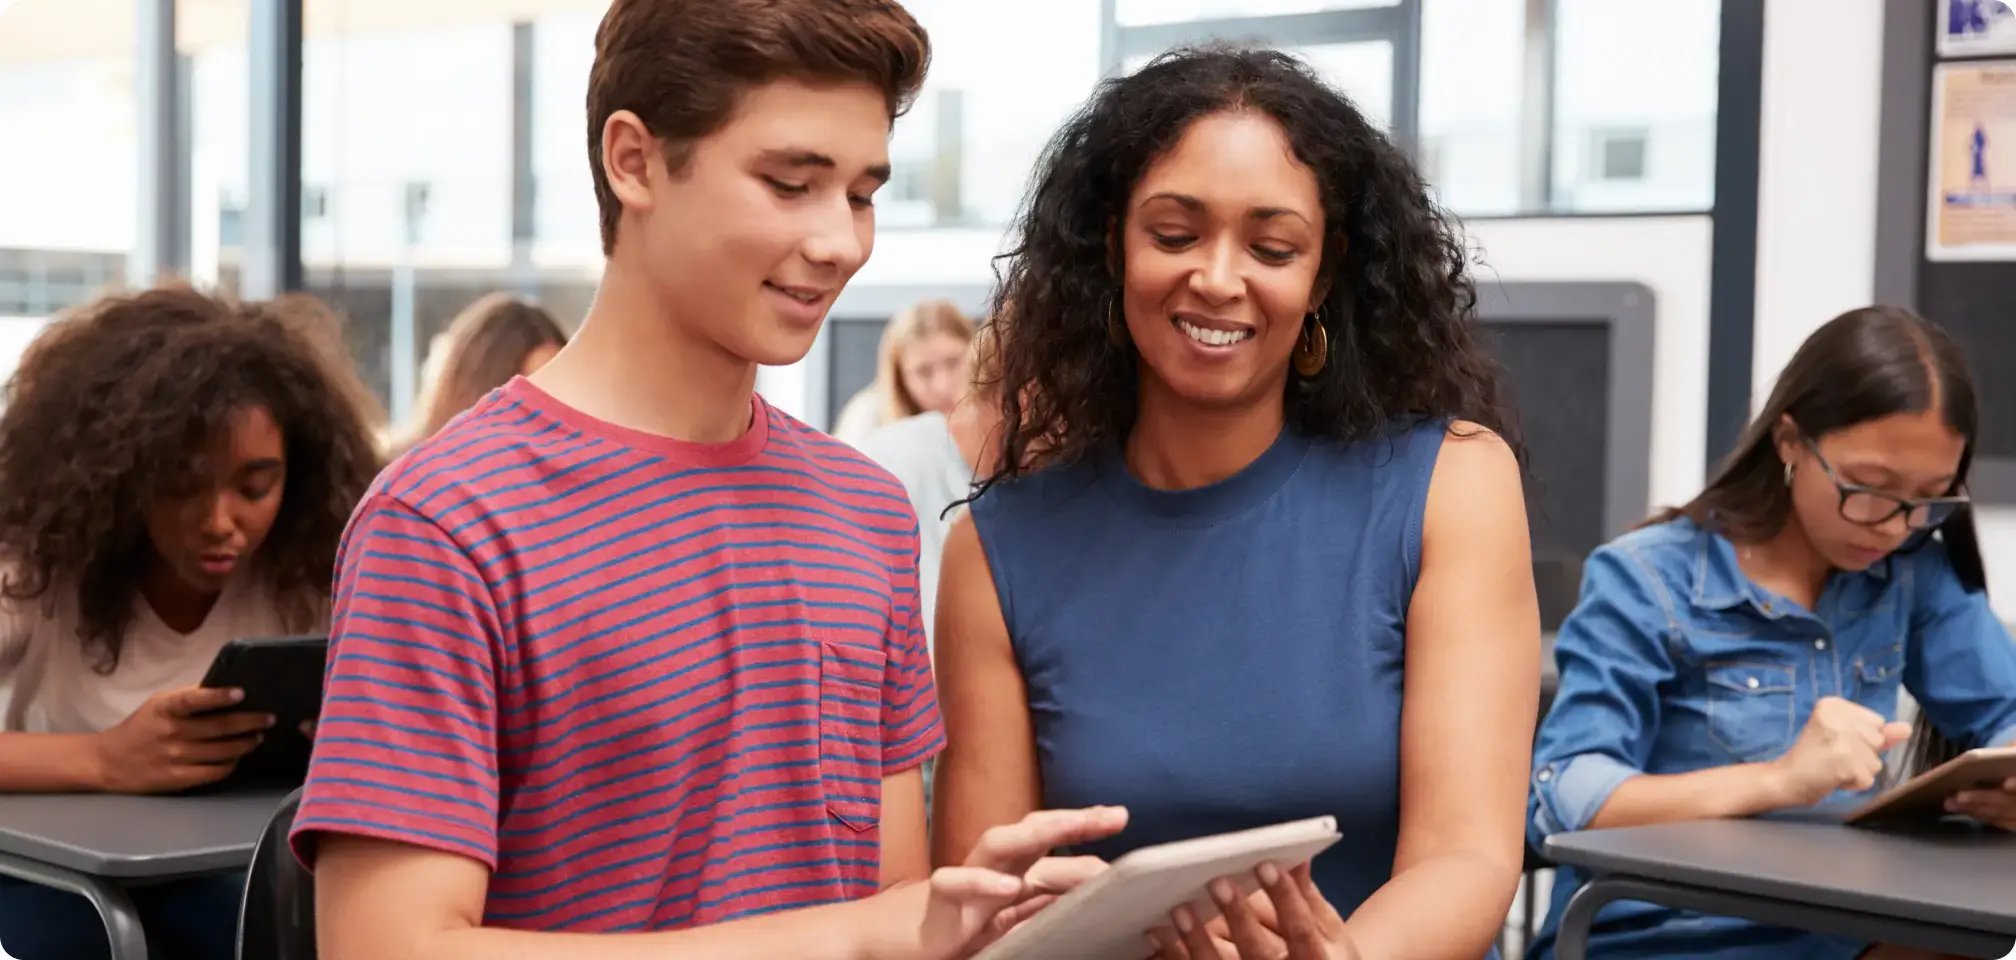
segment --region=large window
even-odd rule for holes
[[[1650,0],[1423,0],[1420,164],[1448,207],[1468,216],[1703,211],[1712,207],[1718,60],[1719,3],[1669,3]]]
[[[410,4],[387,0],[306,0],[303,65],[302,252],[308,286],[347,314],[350,344],[368,382],[382,393],[395,420],[408,415],[431,344],[463,307],[486,293],[503,290],[538,300],[569,327],[584,315],[601,259],[585,146],[585,88],[595,29],[607,0],[523,0],[501,3]]]
[[[196,282],[227,293],[237,293],[244,264],[245,229],[249,203],[249,88],[248,35],[251,0],[177,0],[177,46],[182,81],[187,88],[179,106],[187,113],[187,152],[184,164],[184,224],[187,230],[188,274]]]
[[[0,143],[0,258],[0,372],[11,370],[20,330],[30,330],[50,314],[81,302],[124,280],[127,256],[135,241],[135,209],[139,175],[134,53],[135,17],[133,0],[16,0],[0,4]]]
[[[906,5],[931,34],[934,51],[931,73],[913,111],[898,122],[891,148],[897,176],[878,203],[878,218],[885,229],[942,226],[995,226],[1009,221],[1021,199],[1030,173],[1049,137],[1084,99],[1100,76],[1100,9],[1097,0],[1020,0],[1011,8],[960,0],[913,0]]]
[[[1115,0],[1115,19],[1120,25],[1127,26],[1174,23],[1189,21],[1297,14],[1349,8],[1394,6],[1400,0]]]
[[[862,283],[902,285],[982,274],[1049,138],[1105,75],[1132,69],[1173,45],[1225,38],[1272,44],[1299,54],[1414,155],[1444,204],[1464,217],[1701,210],[1712,205],[1718,3],[1641,0],[1026,0],[1011,6],[956,0],[907,0],[934,38],[934,64],[923,92],[891,136],[894,177],[877,208],[886,243]],[[430,341],[470,299],[500,288],[541,300],[567,325],[584,314],[602,261],[585,147],[585,92],[594,32],[609,0],[302,0],[299,238],[306,284],[344,309],[358,362],[396,414],[409,407]],[[137,0],[0,0],[0,126],[8,142],[40,146],[0,152],[0,316],[44,317],[125,279],[142,248],[204,284],[235,292],[249,273],[247,246],[275,229],[251,219],[261,200],[250,157],[272,133],[255,122],[252,72],[269,46],[247,23],[286,0],[175,0],[171,127],[159,156],[142,148],[162,99],[142,51]]]
[[[1136,1],[1116,3],[1111,46],[1120,73],[1129,72],[1171,47],[1220,40],[1275,46],[1301,57],[1329,83],[1349,97],[1369,118],[1404,143],[1412,143],[1417,136],[1413,90],[1419,44],[1416,0],[1276,0],[1260,3],[1232,3],[1219,0],[1187,0],[1170,3]]]
[[[1171,45],[1216,39],[1267,43],[1300,55],[1410,149],[1446,207],[1469,216],[1698,211],[1712,206],[1719,5],[1705,0],[1678,4],[1644,0],[1114,0],[1110,48],[1120,70],[1132,70]]]
[[[1674,3],[1651,0],[1552,0],[1555,6],[1552,194],[1547,209],[1575,212],[1634,212],[1707,209],[1712,206],[1718,61],[1719,4],[1704,2]]]
[[[1543,199],[1525,184],[1528,174],[1522,170],[1527,44],[1524,0],[1423,0],[1422,59],[1417,163],[1445,206],[1468,215],[1508,215],[1524,212]]]

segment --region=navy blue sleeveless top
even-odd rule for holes
[[[1346,916],[1390,878],[1397,839],[1399,750],[1406,615],[1418,573],[1423,504],[1447,424],[1438,420],[1354,444],[1310,440],[1287,429],[1259,459],[1223,483],[1186,491],[1157,491],[1132,478],[1117,449],[992,488],[971,509],[995,582],[1032,715],[1046,807],[1124,804],[1132,815],[1125,834],[1080,851],[1110,858],[1145,845],[1319,815],[1335,815],[1345,838],[1315,863],[1313,876],[1326,897]]]

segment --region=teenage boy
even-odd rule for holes
[[[293,836],[298,854],[315,867],[321,954],[331,960],[954,958],[980,947],[1090,869],[1078,861],[1038,861],[1048,850],[1119,830],[1119,810],[1045,812],[984,837],[966,866],[929,873],[919,766],[942,742],[918,611],[917,526],[900,485],[863,457],[768,406],[753,393],[756,365],[791,363],[805,355],[833,299],[871,252],[874,192],[887,178],[889,125],[920,84],[929,55],[925,32],[893,0],[615,0],[600,27],[589,85],[590,155],[608,263],[598,297],[577,338],[538,373],[502,388],[388,469],[357,511],[340,557],[328,681],[313,765]]]

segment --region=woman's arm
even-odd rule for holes
[[[250,751],[273,721],[268,715],[239,711],[221,712],[240,701],[236,690],[191,687],[157,693],[117,726],[97,734],[0,733],[0,792],[76,792],[155,793],[185,789],[218,781],[228,775],[239,758]]]
[[[1641,775],[1622,781],[1589,823],[1590,828],[1624,827],[1694,819],[1743,817],[1781,808],[1812,806],[1841,789],[1864,791],[1874,786],[1882,773],[1882,754],[1910,737],[1909,725],[1890,722],[1872,710],[1837,696],[1821,697],[1792,747],[1769,762],[1731,765],[1672,775]]]
[[[190,690],[157,695],[115,728],[94,734],[45,734],[0,728],[0,793],[152,793],[217,781],[231,770],[229,762],[252,748],[249,741],[210,744],[189,738],[190,729],[218,736],[247,732],[235,725],[220,729],[213,718],[200,718],[197,711],[235,704],[224,690]],[[37,628],[45,624],[34,602],[0,598],[0,677],[13,680],[2,700],[31,694],[15,685]],[[0,582],[13,578],[12,567],[0,562]]]
[[[1430,485],[1423,528],[1420,572],[1408,613],[1401,746],[1400,830],[1393,877],[1347,919],[1344,931],[1360,955],[1385,960],[1481,956],[1488,950],[1511,903],[1523,865],[1523,815],[1540,674],[1539,619],[1519,468],[1508,446],[1494,435],[1460,423],[1443,445]]]
[[[942,714],[948,741],[934,774],[932,861],[940,865],[960,863],[987,828],[1014,822],[1038,808],[1041,794],[1034,740],[1023,681],[1014,655],[987,559],[970,515],[960,517],[949,532],[944,549],[937,603],[936,668]]]
[[[1667,645],[1667,628],[1674,618],[1673,601],[1650,566],[1627,546],[1608,546],[1596,552],[1587,565],[1581,601],[1561,627],[1556,647],[1561,679],[1557,699],[1541,731],[1536,749],[1531,840],[1537,845],[1552,833],[1699,819],[1747,816],[1785,806],[1784,789],[1768,763],[1737,764],[1671,775],[1641,773],[1661,726],[1661,687],[1678,673]]]
[[[1904,559],[1911,567],[1913,593],[1903,683],[1941,734],[1968,747],[2016,745],[2016,643],[1990,606],[1985,592],[1969,592],[1961,583],[1942,544],[1936,541]]]
[[[1838,697],[1821,698],[1788,752],[1768,762],[1731,764],[1682,773],[1653,775],[1643,773],[1660,733],[1664,706],[1661,691],[1679,672],[1668,644],[1676,617],[1674,600],[1644,556],[1627,543],[1600,548],[1587,565],[1581,603],[1562,626],[1556,648],[1561,687],[1536,745],[1529,836],[1536,846],[1551,834],[1582,829],[1625,827],[1687,820],[1736,817],[1817,803],[1838,788],[1864,789],[1881,773],[1881,753],[1908,732],[1872,711]]]
[[[95,792],[103,789],[103,778],[99,768],[94,736],[86,734],[49,734],[0,732],[0,793],[55,792]]]
[[[1585,826],[1590,829],[1606,829],[1690,820],[1745,817],[1789,806],[1785,788],[1774,775],[1771,763],[1749,763],[1711,768],[1687,773],[1667,775],[1637,775],[1623,781]]]
[[[1750,774],[1713,771],[1668,777],[1647,777],[1642,773],[1662,725],[1662,687],[1678,674],[1667,640],[1676,615],[1674,600],[1644,557],[1629,543],[1599,548],[1586,563],[1579,603],[1559,628],[1555,649],[1559,675],[1557,695],[1536,741],[1529,807],[1528,840],[1537,848],[1552,834],[1592,827],[1608,814],[1613,825],[1721,815],[1716,808],[1750,792],[1745,784],[1724,782],[1728,776],[1747,783]],[[1733,811],[1751,807],[1747,801],[1728,808]]]
[[[1938,732],[1969,747],[2016,746],[2016,645],[1987,602],[1985,592],[1968,592],[1958,579],[1941,543],[1934,541],[1912,558],[1916,585],[1903,681]],[[1965,791],[1948,802],[1947,812],[1963,814],[2007,830],[2016,831],[2016,777],[1994,788]]]

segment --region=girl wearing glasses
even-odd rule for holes
[[[1589,560],[1580,605],[1561,627],[1556,648],[1562,684],[1536,744],[1528,831],[1535,846],[1555,832],[1849,805],[1865,799],[1884,774],[1883,754],[1912,735],[1898,717],[1900,686],[1919,704],[1931,730],[1966,748],[2016,742],[2016,646],[1989,606],[1965,488],[1978,428],[1975,394],[1958,345],[1938,328],[1903,308],[1871,307],[1845,313],[1811,335],[1782,374],[1769,402],[1704,492],[1598,551]],[[1781,958],[1888,956],[1888,948],[1639,903],[1615,903],[1600,912],[1592,933],[1591,956]],[[1959,795],[1951,811],[2016,830],[2016,781],[2004,788]],[[1535,956],[1551,956],[1556,921],[1585,877],[1563,869]]]

